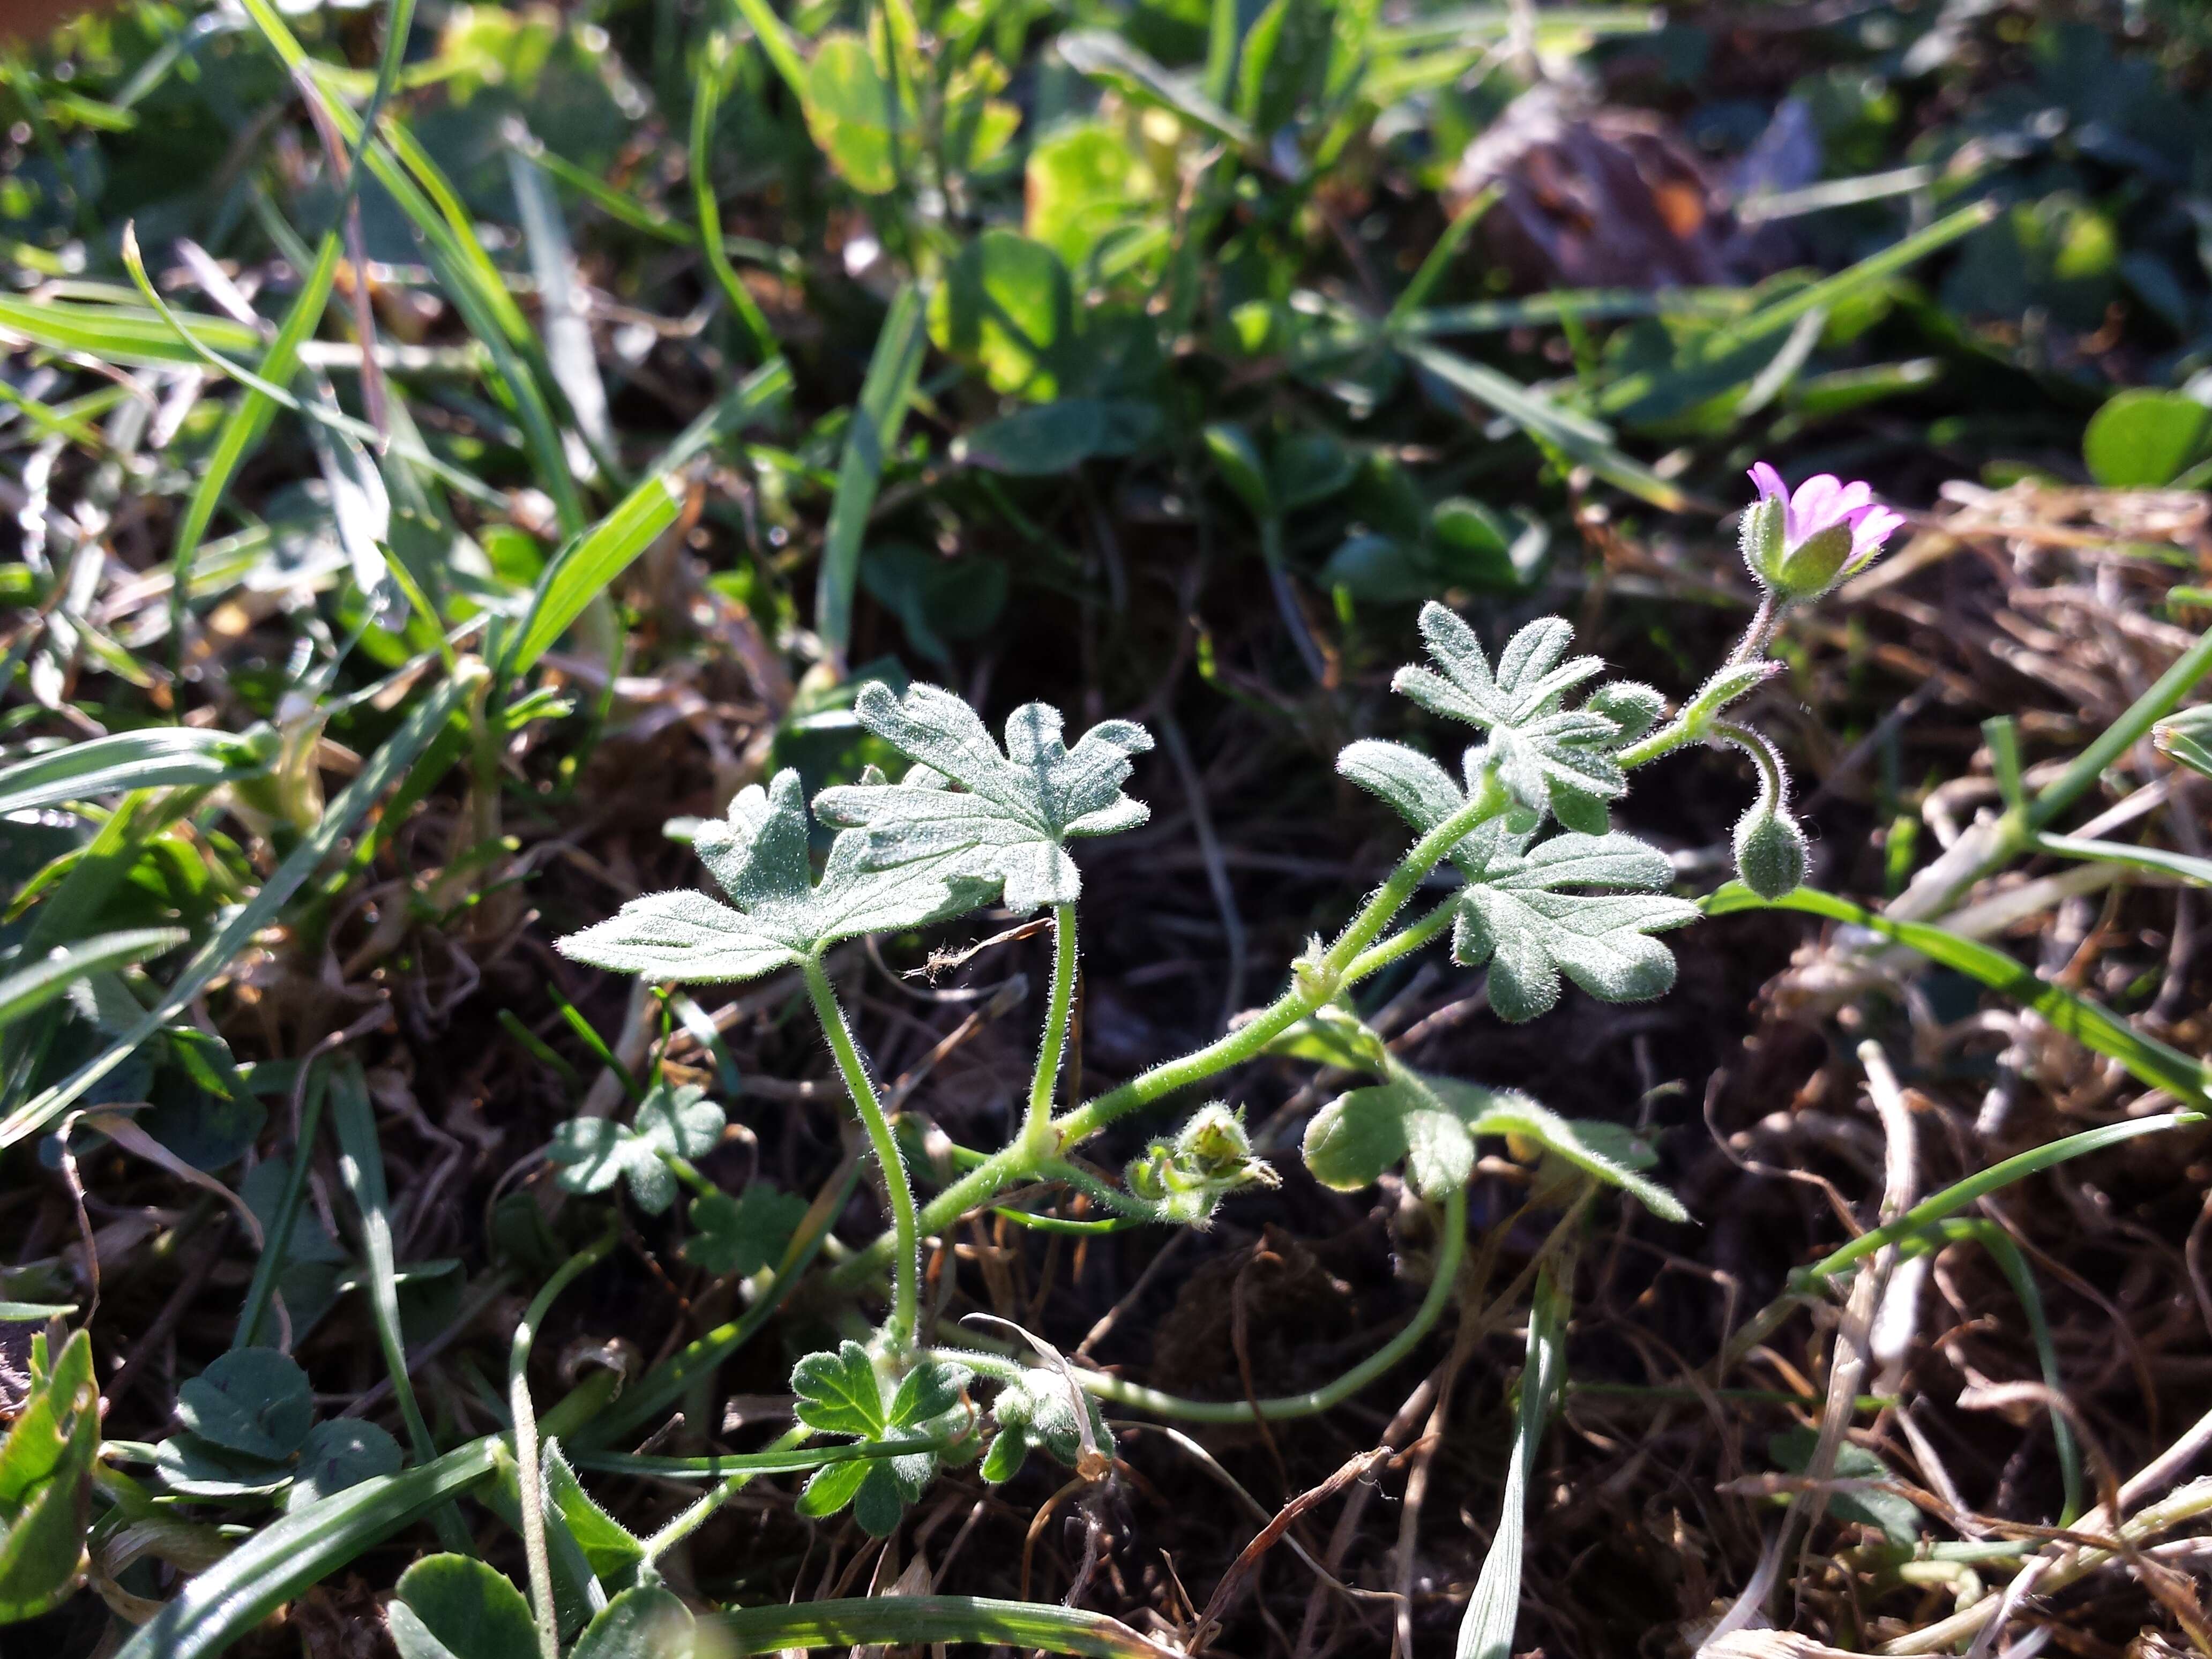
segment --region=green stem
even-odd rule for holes
[[[1324,1387],[1302,1394],[1251,1401],[1206,1401],[1185,1399],[1135,1385],[1102,1373],[1079,1370],[1074,1374],[1084,1390],[1102,1400],[1183,1420],[1225,1424],[1276,1420],[1319,1414],[1360,1391],[1399,1364],[1432,1330],[1454,1293],[1465,1251],[1468,1199],[1464,1186],[1447,1197],[1441,1250],[1428,1291],[1411,1322],[1382,1348]]]
[[[666,1550],[694,1531],[762,1471],[744,1468],[726,1475],[713,1490],[703,1495],[645,1540],[641,1568],[650,1568]],[[772,1454],[797,1448],[813,1432],[802,1425],[795,1425],[763,1449]]]
[[[1420,840],[1320,961],[1304,965],[1277,1002],[1201,1049],[1154,1068],[1054,1121],[1054,1142],[1061,1152],[1087,1139],[1121,1116],[1254,1057],[1272,1040],[1346,986],[1430,941],[1449,924],[1452,907],[1448,902],[1388,941],[1376,945],[1376,937],[1453,846],[1504,806],[1502,793],[1486,781],[1470,804]],[[1038,1174],[1039,1164],[1025,1144],[1017,1141],[979,1163],[937,1194],[921,1212],[918,1231],[937,1234],[1008,1187]],[[882,1272],[890,1242],[880,1238],[837,1267],[829,1278],[832,1287],[850,1288]]]
[[[538,1425],[528,1388],[527,1365],[534,1337],[560,1292],[613,1248],[618,1234],[612,1228],[562,1264],[533,1298],[516,1329],[510,1351],[509,1401],[514,1425],[520,1500],[527,1570],[541,1659],[559,1659],[559,1644],[545,1522],[541,1498],[540,1446]]]
[[[1068,1036],[1077,956],[1075,904],[1068,902],[1054,906],[1054,964],[1048,1005],[1021,1142],[1036,1153],[1048,1150],[1052,1106]]]
[[[2207,630],[2126,712],[2069,764],[2061,775],[2035,798],[2025,812],[2029,830],[2046,829],[2067,806],[2093,785],[2106,768],[2120,758],[2201,679],[2212,669],[2212,630]]]
[[[919,1225],[916,1207],[906,1166],[869,1075],[854,1044],[843,1012],[818,957],[810,957],[802,963],[808,990],[819,1021],[880,1165],[892,1218],[893,1293],[891,1311],[885,1330],[894,1347],[902,1352],[912,1346],[917,1326]]]
[[[1412,925],[1358,955],[1345,969],[1344,979],[1347,984],[1368,977],[1390,963],[1425,946],[1452,925],[1459,911],[1458,896],[1455,894]]]
[[[1302,963],[1290,987],[1267,1009],[1201,1049],[1149,1070],[1057,1121],[1063,1146],[1081,1143],[1111,1123],[1152,1102],[1255,1056],[1274,1037],[1333,997],[1346,981],[1349,972],[1437,864],[1474,829],[1504,809],[1504,793],[1487,773],[1468,803],[1420,839],[1317,963]],[[1421,925],[1443,926],[1432,915]]]

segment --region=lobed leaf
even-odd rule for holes
[[[799,774],[786,768],[766,787],[750,786],[732,799],[726,820],[702,822],[695,832],[694,848],[738,908],[690,891],[653,894],[629,902],[613,918],[556,941],[556,948],[573,959],[613,970],[695,982],[748,979],[799,963],[832,943],[864,933],[914,927],[972,908],[988,890],[967,874],[974,837],[947,831],[926,839],[846,833],[836,838],[818,884],[811,878],[809,832]]]
[[[1115,833],[1146,823],[1150,809],[1121,793],[1134,757],[1152,748],[1144,727],[1122,720],[1101,722],[1069,747],[1062,741],[1063,717],[1042,702],[1023,705],[1007,719],[1003,751],[978,714],[957,696],[933,686],[915,685],[901,698],[873,681],[861,689],[855,708],[861,725],[918,763],[902,784],[865,784],[825,789],[816,799],[816,811],[826,821],[865,829],[871,859],[894,865],[939,847],[963,848],[954,869],[960,877],[1000,884],[1006,907],[1020,914],[1079,899],[1080,874],[1065,847],[1067,840]]]
[[[1664,994],[1674,983],[1676,969],[1671,951],[1647,935],[1694,921],[1701,913],[1693,902],[1646,890],[1588,892],[1565,890],[1581,886],[1649,890],[1672,881],[1672,868],[1663,854],[1629,836],[1565,834],[1540,843],[1527,854],[1500,853],[1464,891],[1454,932],[1454,957],[1468,966],[1490,965],[1490,1000],[1502,1018],[1516,1022],[1535,1018],[1557,1005],[1561,973],[1589,994],[1608,1002],[1644,1000]]]
[[[1393,688],[1433,713],[1474,725],[1490,733],[1483,760],[1516,801],[1530,810],[1553,811],[1573,828],[1602,829],[1602,802],[1626,792],[1626,776],[1612,752],[1624,732],[1620,723],[1591,709],[1568,712],[1560,706],[1566,692],[1601,672],[1602,661],[1595,656],[1561,660],[1573,636],[1571,626],[1555,617],[1540,619],[1518,631],[1506,644],[1494,672],[1474,631],[1451,611],[1432,600],[1420,612],[1419,625],[1436,667],[1405,666],[1394,677]]]

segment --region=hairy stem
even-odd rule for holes
[[[1054,906],[1054,965],[1048,1004],[1021,1139],[1024,1146],[1038,1153],[1048,1152],[1053,1103],[1068,1037],[1077,957],[1076,906],[1071,902]]]
[[[1275,1002],[1222,1037],[1188,1055],[1152,1068],[1059,1120],[1063,1146],[1077,1145],[1120,1118],[1183,1087],[1256,1055],[1273,1038],[1326,1001],[1346,982],[1350,966],[1359,959],[1438,861],[1478,826],[1504,810],[1503,791],[1487,774],[1468,804],[1420,839],[1316,963],[1303,964],[1290,986]]]
[[[1449,1194],[1444,1209],[1441,1249],[1426,1295],[1411,1321],[1382,1348],[1327,1385],[1303,1394],[1256,1401],[1213,1401],[1188,1400],[1144,1388],[1099,1372],[1079,1370],[1075,1376],[1085,1391],[1097,1398],[1180,1420],[1219,1423],[1270,1421],[1312,1415],[1328,1410],[1376,1380],[1402,1360],[1432,1330],[1453,1295],[1465,1250],[1468,1197],[1464,1187]]]
[[[761,1472],[749,1469],[732,1473],[645,1540],[641,1567],[652,1566],[664,1553],[701,1525]],[[813,1431],[802,1425],[792,1428],[763,1449],[774,1453],[797,1448],[807,1439]]]
[[[510,1351],[509,1403],[514,1426],[519,1496],[528,1579],[541,1659],[558,1659],[559,1644],[545,1521],[542,1505],[539,1435],[527,1381],[527,1365],[535,1335],[556,1297],[574,1279],[603,1257],[617,1241],[617,1231],[612,1228],[564,1262],[537,1293],[515,1330]]]
[[[1256,1055],[1274,1038],[1340,990],[1436,937],[1451,921],[1448,902],[1391,939],[1376,945],[1376,939],[1445,854],[1473,830],[1505,808],[1503,793],[1487,778],[1468,805],[1422,837],[1319,961],[1307,964],[1275,1002],[1201,1049],[1153,1068],[1054,1121],[1057,1149],[1063,1152],[1097,1134],[1109,1124],[1167,1095],[1222,1073]],[[1038,1174],[1040,1159],[1018,1140],[973,1168],[937,1194],[921,1212],[917,1231],[937,1233],[1008,1186]],[[833,1286],[849,1288],[882,1272],[888,1249],[911,1255],[910,1247],[879,1239],[836,1267],[829,1279]]]
[[[913,1345],[917,1324],[919,1227],[916,1207],[906,1166],[871,1079],[857,1049],[842,1008],[818,957],[810,956],[802,965],[807,988],[818,1019],[881,1169],[892,1219],[892,1309],[884,1330],[895,1349],[903,1352]]]

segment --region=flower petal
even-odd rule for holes
[[[1876,505],[1868,508],[1853,521],[1853,566],[1863,566],[1878,555],[1890,536],[1905,523],[1903,515],[1889,508]]]
[[[1820,473],[1801,483],[1790,501],[1787,535],[1790,544],[1794,546],[1838,520],[1836,503],[1844,489],[1839,480],[1832,475]]]

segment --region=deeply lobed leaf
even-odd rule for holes
[[[973,874],[969,855],[980,836],[947,829],[925,838],[843,833],[834,840],[819,882],[812,878],[807,815],[799,773],[787,768],[766,787],[750,786],[732,799],[725,819],[699,825],[694,848],[737,908],[691,891],[656,893],[629,902],[613,918],[556,941],[556,948],[574,960],[616,971],[697,982],[748,979],[799,963],[835,942],[866,933],[914,927],[970,908],[988,897],[988,885]]]
[[[1552,811],[1571,827],[1594,831],[1603,828],[1603,802],[1626,792],[1626,777],[1613,752],[1624,735],[1625,725],[1601,710],[1610,703],[1570,711],[1561,706],[1566,693],[1602,671],[1602,660],[1593,656],[1561,660],[1573,635],[1571,626],[1558,617],[1541,618],[1515,633],[1501,653],[1494,672],[1475,632],[1449,609],[1431,601],[1420,613],[1419,626],[1437,667],[1405,666],[1394,677],[1394,688],[1433,713],[1474,725],[1489,733],[1482,757],[1515,800],[1528,810]],[[1613,701],[1633,718],[1643,715],[1644,699],[1632,694]]]
[[[980,717],[963,700],[939,688],[917,684],[899,698],[878,682],[862,687],[855,708],[861,724],[918,763],[901,784],[865,784],[826,789],[816,799],[816,811],[826,822],[862,827],[867,834],[871,859],[894,866],[942,848],[961,849],[955,867],[960,876],[1000,884],[1006,906],[1019,914],[1077,901],[1080,874],[1065,848],[1070,839],[1106,835],[1144,823],[1150,809],[1121,793],[1134,757],[1152,748],[1151,735],[1133,722],[1110,720],[1094,726],[1070,747],[1063,742],[1060,711],[1042,703],[1024,704],[1008,717],[1003,751]]]

